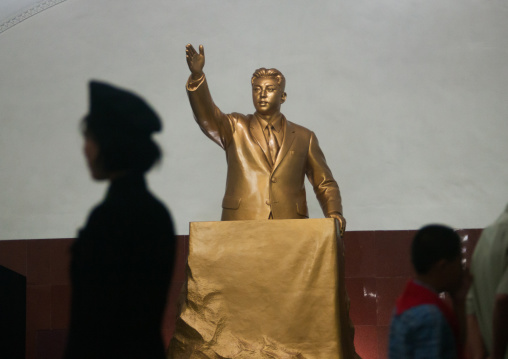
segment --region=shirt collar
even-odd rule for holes
[[[433,288],[419,280],[415,278],[413,280],[413,284],[414,283],[429,290],[430,291],[438,295],[440,294]]]
[[[283,118],[284,116],[282,114],[277,118],[272,123],[274,129],[277,133],[281,131],[283,126]],[[260,116],[256,115],[256,117],[261,125],[262,129],[264,130],[266,129],[268,125],[268,121],[267,121]]]

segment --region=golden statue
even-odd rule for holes
[[[225,114],[213,103],[203,71],[205,60],[204,48],[200,44],[199,53],[189,43],[186,48],[187,61],[191,74],[187,84],[187,92],[195,118],[202,131],[212,140],[225,150],[228,166],[226,189],[222,204],[222,220],[297,219],[309,218],[304,182],[306,174],[326,217],[335,218],[339,221],[342,236],[347,225],[342,213],[341,198],[339,188],[327,164],[314,133],[303,127],[288,121],[280,111],[281,104],[286,101],[285,79],[281,72],[275,69],[259,68],[252,76],[252,94],[255,110],[255,114],[245,115],[238,113]]]
[[[197,53],[190,43],[185,50],[191,75],[187,83],[187,91],[196,121],[204,133],[226,151],[228,170],[221,222],[191,222],[186,283],[182,294],[176,328],[168,349],[168,359],[358,359],[354,346],[354,330],[349,317],[349,300],[345,291],[343,234],[346,224],[342,211],[340,192],[313,132],[286,119],[279,109],[286,98],[284,76],[278,70],[261,68],[255,71],[251,81],[255,113],[250,115],[235,113],[225,114],[219,110],[212,100],[203,70],[205,59],[203,45]],[[308,219],[304,181],[307,174],[327,219]]]

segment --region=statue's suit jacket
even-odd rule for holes
[[[271,211],[273,219],[296,219],[308,217],[308,212],[304,182],[306,174],[312,186],[325,216],[335,213],[342,213],[341,198],[339,188],[327,164],[314,132],[284,119],[284,137],[275,164],[271,163],[268,146],[258,119],[253,115],[243,115],[238,113],[226,114],[222,113],[212,100],[205,77],[196,81],[188,80],[187,91],[195,118],[204,133],[225,150],[228,165],[226,189],[222,204],[222,220],[237,220],[268,219]]]

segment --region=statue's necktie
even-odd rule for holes
[[[273,132],[273,128],[274,129],[272,125],[268,125],[268,144],[272,161],[272,164],[275,164],[277,156],[279,149],[279,145],[276,137]]]

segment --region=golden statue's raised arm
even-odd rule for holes
[[[203,46],[199,45],[199,54],[190,43],[186,45],[186,58],[191,74],[187,82],[187,91],[194,117],[201,129],[207,136],[224,149],[230,141],[233,128],[226,114],[222,113],[218,107],[213,102],[203,70],[205,59]]]

